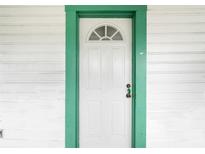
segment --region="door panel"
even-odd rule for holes
[[[82,18],[80,21],[80,83],[79,110],[79,142],[80,147],[131,147],[131,98],[126,98],[126,93],[127,91],[126,84],[131,82],[131,72],[132,30],[132,24],[131,19],[117,18],[119,19],[99,18]]]

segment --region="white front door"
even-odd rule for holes
[[[79,98],[79,143],[80,147],[131,147],[131,98],[126,98],[127,90],[126,84],[131,84],[131,66],[132,60],[131,56],[132,46],[132,23],[131,19],[123,18],[81,18],[79,26],[80,31],[79,32],[80,43],[79,47],[80,55],[80,74],[79,85],[80,89]]]

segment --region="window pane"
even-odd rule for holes
[[[99,40],[99,38],[93,31],[92,34],[90,36],[89,40]]]
[[[107,36],[111,37],[117,30],[114,28],[110,26],[107,26]]]
[[[117,32],[115,36],[114,35],[112,39],[115,40],[123,40],[121,35],[120,32]]]
[[[100,27],[95,30],[101,37],[105,36],[105,26],[101,26],[103,27]]]

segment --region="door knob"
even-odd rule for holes
[[[131,84],[127,84],[126,86],[127,88],[127,92],[126,97],[129,98],[131,97]]]

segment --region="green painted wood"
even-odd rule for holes
[[[78,117],[79,113],[78,109],[79,101],[79,51],[79,41],[78,36],[79,26],[78,22],[79,18],[132,18],[133,22],[133,34],[132,69],[132,82],[133,84],[132,89],[133,93],[132,102],[132,147],[141,148],[146,147],[146,10],[147,10],[146,6],[133,6],[128,5],[124,6],[120,5],[116,6],[108,5],[110,6],[105,5],[95,6],[74,5],[72,6],[65,6],[66,16],[66,112],[66,121],[65,128],[66,132],[65,139],[65,147],[71,147],[69,148],[79,147],[79,137],[78,132],[79,128],[78,124],[79,124]]]
[[[75,12],[71,11],[68,10],[67,14],[66,15],[66,97],[65,95],[66,100],[65,109],[66,109],[65,114],[66,119],[65,126],[65,141],[66,147],[77,147],[78,143],[78,129],[77,122],[78,118],[77,117],[78,111],[77,107],[78,97],[78,69],[77,64],[78,52],[76,47],[77,45],[77,38],[76,31],[77,33],[76,24],[76,16]]]
[[[103,13],[108,12],[108,11],[112,13],[113,12],[132,12],[141,11],[146,12],[147,8],[145,5],[66,5],[65,8],[66,13],[67,11],[82,12],[99,12]]]
[[[135,93],[134,100],[134,121],[134,141],[133,146],[135,147],[142,148],[146,147],[146,54],[146,25],[146,11],[140,11],[135,13],[135,18],[134,22],[136,29],[135,27],[134,33],[135,37],[134,38],[134,51],[135,49],[134,58],[133,56],[135,65],[133,67],[133,71],[134,77],[133,82],[134,80],[134,95]]]

